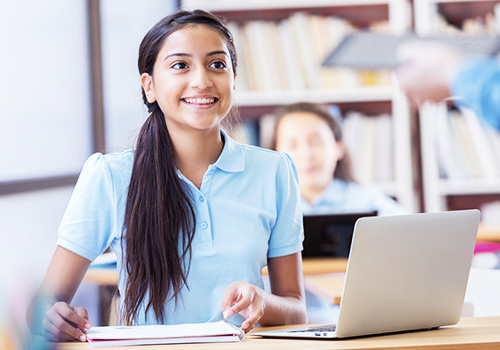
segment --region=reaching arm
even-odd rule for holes
[[[237,313],[239,313],[246,319],[242,325],[242,329],[247,332],[252,329],[257,322],[263,326],[289,324],[297,324],[306,323],[307,321],[302,273],[302,262],[300,253],[268,259],[268,268],[272,294],[246,282],[237,282],[233,283],[226,289],[221,306],[225,318]]]
[[[80,340],[85,341],[86,339],[84,334],[81,330],[91,328],[86,309],[79,307],[73,307],[69,305],[85,274],[90,264],[90,261],[70,251],[58,246],[54,254],[50,263],[46,274],[35,299],[31,304],[27,314],[28,322],[33,332],[38,333],[42,335],[49,340],[56,341]]]

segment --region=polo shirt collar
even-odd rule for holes
[[[221,133],[224,140],[224,146],[222,152],[217,160],[213,165],[226,172],[240,172],[244,170],[245,166],[245,156],[241,144],[231,139],[225,131],[221,129]]]

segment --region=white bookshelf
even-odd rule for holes
[[[389,86],[362,86],[356,88],[334,89],[318,89],[298,90],[276,91],[269,92],[267,91],[249,91],[237,92],[235,100],[240,107],[248,107],[264,105],[281,105],[304,101],[316,103],[341,103],[364,102],[378,102],[391,101],[394,94],[394,89]]]
[[[448,196],[479,196],[495,194],[500,194],[500,177],[494,177],[482,175],[478,176],[470,176],[458,179],[449,177],[443,178],[442,168],[446,165],[441,163],[437,142],[437,137],[442,137],[436,129],[435,117],[439,113],[427,112],[424,107],[420,112],[419,120],[420,124],[422,177],[425,211],[439,211],[448,209]],[[477,6],[480,2],[483,7],[492,9],[500,1],[486,0],[477,1],[471,0],[414,0],[415,30],[420,36],[443,34],[438,32],[438,17],[439,5],[455,6],[454,15],[460,14],[464,15],[463,19],[468,18],[466,6]],[[477,136],[472,135],[472,141],[477,144]]]
[[[394,174],[392,181],[372,183],[386,193],[396,198],[400,204],[410,212],[417,212],[418,205],[414,188],[411,143],[410,114],[405,98],[393,83],[393,79],[388,78],[390,84],[369,86],[355,86],[336,88],[319,88],[258,91],[237,89],[235,101],[239,107],[243,119],[247,110],[260,109],[271,106],[277,106],[301,101],[352,106],[363,105],[361,109],[365,114],[370,114],[370,103],[388,105],[387,112],[391,115],[392,125],[391,137],[394,148],[393,152]],[[201,8],[216,14],[221,14],[229,21],[234,20],[239,23],[245,23],[245,14],[249,13],[251,18],[261,11],[270,11],[291,14],[310,10],[314,13],[325,13],[336,16],[337,7],[340,13],[347,8],[358,15],[362,12],[365,17],[375,16],[375,18],[364,18],[367,22],[380,20],[380,12],[385,13],[389,31],[394,34],[401,34],[409,31],[411,20],[410,3],[406,0],[301,0],[254,0],[245,2],[230,0],[186,0],[182,2],[182,8],[189,9]],[[357,11],[357,6],[363,7],[363,11]],[[377,11],[372,11],[365,7],[372,7]]]

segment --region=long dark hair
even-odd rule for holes
[[[296,112],[308,112],[313,114],[324,120],[332,132],[337,143],[338,142],[343,142],[343,135],[342,130],[339,124],[330,113],[326,105],[304,102],[295,103],[283,106],[277,109],[274,114],[276,118],[271,144],[272,149],[276,150],[277,132],[280,121],[287,115]],[[343,157],[338,161],[334,172],[333,177],[344,181],[356,182],[352,172],[351,160],[347,152],[345,152]]]
[[[177,301],[178,294],[186,282],[191,256],[191,246],[194,235],[196,223],[195,211],[190,193],[185,184],[178,176],[174,160],[174,151],[163,113],[157,102],[149,103],[142,89],[143,100],[150,114],[141,129],[137,141],[131,178],[128,193],[123,230],[126,250],[124,264],[128,276],[124,298],[122,319],[127,324],[132,324],[137,318],[140,306],[145,298],[149,298],[145,310],[146,316],[151,307],[157,320],[163,322],[165,318],[164,310],[165,302]],[[229,51],[234,72],[236,72],[236,54],[232,36],[219,18],[202,10],[179,11],[159,21],[146,35],[140,44],[138,63],[139,73],[152,75],[156,58],[166,39],[170,34],[189,25],[205,25],[218,30],[225,39]],[[167,301],[168,292],[172,292],[172,297]]]

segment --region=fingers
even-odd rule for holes
[[[236,303],[231,307],[230,308],[225,310],[223,313],[224,318],[227,318],[234,314],[239,313],[245,310],[246,309],[252,304],[253,300],[253,296],[249,295],[245,295],[247,296],[242,296],[242,299]]]
[[[91,328],[91,324],[88,320],[88,315],[86,310],[80,307],[74,308],[63,302],[59,302],[46,312],[44,320],[42,322],[42,333],[48,340],[57,341],[71,341],[75,340],[86,341],[86,337],[82,330]]]
[[[241,329],[246,332],[250,331],[254,326],[263,316],[265,307],[262,297],[258,292],[257,287],[246,282],[235,282],[226,289],[221,306],[224,318],[227,318],[238,313],[246,319],[242,324]]]

